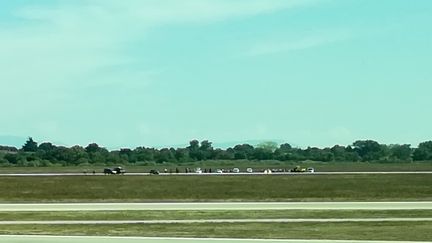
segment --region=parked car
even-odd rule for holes
[[[239,173],[240,171],[240,169],[238,168],[234,168],[232,172],[235,173]]]
[[[298,166],[294,167],[294,168],[290,170],[290,172],[299,173],[306,172],[306,169],[299,166]]]
[[[245,170],[249,173],[252,173],[253,171],[253,169],[252,168],[248,168]]]
[[[312,173],[316,172],[315,171],[314,168],[310,167],[308,169],[307,167],[307,172]]]
[[[152,169],[152,171],[151,169],[149,173],[155,175],[159,175],[159,171],[157,170]]]

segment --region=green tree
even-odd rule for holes
[[[41,143],[38,147],[38,150],[42,150],[47,152],[52,151],[55,147],[52,143],[48,142],[43,142],[45,143]]]
[[[394,160],[404,161],[408,161],[412,160],[412,153],[413,151],[410,144],[405,144],[401,145],[397,144],[393,144],[388,146],[390,151],[391,157]]]
[[[246,144],[242,144],[240,145],[236,145],[232,150],[232,151],[234,154],[234,159],[238,160],[247,159],[253,159],[254,155],[254,149],[255,149],[252,145]],[[230,152],[230,149],[228,149],[227,152]]]
[[[416,148],[413,154],[413,159],[417,161],[430,160],[432,160],[432,141],[426,141],[428,142],[423,142],[418,145],[418,148]]]
[[[18,149],[14,147],[10,146],[8,146],[0,145],[0,151],[14,152],[18,152]]]
[[[290,144],[286,143],[282,144],[274,151],[274,159],[278,160],[283,161],[289,160],[289,158],[292,152],[292,147]]]
[[[3,166],[10,164],[9,163],[7,160],[2,157],[0,157],[0,165]]]
[[[189,150],[185,148],[177,148],[175,151],[174,155],[177,161],[181,163],[184,162],[186,162],[190,160],[189,154]]]
[[[22,150],[25,152],[36,152],[38,148],[38,146],[37,142],[36,142],[31,138],[33,137],[29,137],[25,144],[23,145]]]
[[[258,147],[254,149],[253,159],[254,158],[258,160],[269,160],[273,159],[273,153],[271,152],[272,151],[264,148]]]
[[[271,141],[267,141],[259,144],[257,146],[254,150],[253,157],[258,160],[268,160],[273,159],[273,154],[276,150],[278,148],[278,144],[275,142]]]
[[[72,147],[71,147],[68,152],[70,154],[67,162],[70,164],[79,165],[77,164],[85,163],[86,160],[88,163],[88,159],[89,157],[86,151],[83,147],[76,145]]]
[[[106,163],[107,159],[109,156],[109,151],[106,149],[99,146],[99,145],[95,143],[90,143],[85,149],[86,152],[88,153],[90,160],[91,163]]]
[[[167,148],[163,148],[157,153],[156,154],[155,158],[157,163],[170,162],[175,162],[176,160],[175,156],[174,155],[171,150]]]
[[[259,143],[257,146],[257,148],[260,148],[264,150],[269,151],[273,153],[278,147],[278,144],[276,142],[270,141],[264,141],[266,142]]]
[[[335,161],[347,161],[347,155],[346,148],[344,146],[336,145],[330,149],[333,154],[333,157]]]
[[[131,160],[143,162],[146,161],[154,161],[155,159],[156,149],[152,148],[140,147],[138,147],[134,149],[132,154],[131,155]]]
[[[192,160],[201,160],[200,155],[200,148],[199,141],[197,140],[193,140],[189,142],[191,143],[190,144],[187,148],[189,152],[189,155]]]
[[[383,147],[378,142],[371,140],[359,140],[353,143],[354,152],[355,151],[356,151],[363,161],[374,161],[379,160],[384,157],[385,157],[385,151]]]
[[[234,152],[232,148],[229,148],[225,150],[223,149],[218,148],[214,150],[213,151],[212,159],[219,160],[233,160],[234,158]]]
[[[201,160],[204,160],[211,159],[213,151],[212,143],[207,140],[203,140],[205,141],[201,141],[200,148],[199,147],[200,154],[199,156]]]
[[[333,152],[332,154],[331,149],[328,148],[322,149],[315,147],[309,147],[303,151],[303,153],[306,159],[307,159],[315,161],[321,161],[325,162],[332,161],[334,157]]]
[[[92,143],[88,145],[85,149],[87,153],[93,153],[97,152],[101,149],[98,144],[94,143]]]
[[[115,154],[118,159],[122,161],[126,161],[130,163],[136,163],[137,161],[135,156],[133,156],[133,151],[131,149],[127,148],[121,148],[120,151],[111,151],[110,154]]]
[[[19,159],[19,158],[18,154],[15,154],[9,153],[5,155],[4,158],[6,160],[11,164],[17,164],[17,163]]]

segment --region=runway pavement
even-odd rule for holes
[[[36,235],[22,236],[8,235],[4,236],[0,235],[0,242],[15,243],[210,243],[208,242],[217,243],[244,243],[253,242],[260,243],[258,242],[267,243],[429,243],[426,241],[368,241],[342,240],[300,240],[292,239],[288,240],[268,239],[243,239],[199,238],[160,238],[138,237],[103,237],[81,236],[34,236]]]
[[[109,224],[109,225],[132,224],[189,224],[212,223],[325,223],[358,222],[418,222],[422,221],[423,222],[432,221],[432,218],[309,218],[305,219],[299,218],[290,218],[288,219],[207,219],[185,220],[44,220],[32,221],[34,220],[26,221],[0,221],[0,225],[92,225],[99,224],[104,225]]]
[[[267,176],[285,175],[288,176],[296,176],[303,175],[301,176],[312,175],[350,175],[373,174],[381,175],[384,174],[432,174],[432,171],[379,171],[381,172],[373,171],[365,172],[317,172],[313,173],[305,172],[301,173],[285,172],[277,172],[270,174],[265,174],[261,172],[247,173],[200,173],[202,174],[194,173],[161,173],[157,176],[240,176],[260,176],[258,175]],[[1,173],[0,177],[37,177],[60,176],[118,176],[120,175],[105,175],[102,173],[98,173],[94,174],[90,173],[80,173],[69,173]],[[142,173],[131,172],[120,176],[156,176],[148,173]]]
[[[432,210],[432,201],[418,201],[416,202],[212,202],[180,203],[64,203],[28,204],[0,204],[0,211],[88,211],[103,211],[140,210],[411,210],[415,209]]]

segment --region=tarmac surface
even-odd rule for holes
[[[377,175],[384,174],[432,174],[432,171],[382,171],[378,172],[374,171],[368,172],[316,172],[312,173],[306,172],[299,173],[289,172],[275,172],[270,174],[266,174],[262,172],[246,173],[200,173],[202,174],[194,173],[161,173],[157,176],[238,176],[243,175],[243,176],[276,175],[287,175],[296,176],[300,175],[304,176],[309,175],[344,175],[379,174]],[[99,173],[92,174],[91,172],[83,173],[74,173],[69,173],[1,173],[0,177],[36,177],[59,176],[116,176],[120,175],[104,175],[103,173]],[[133,172],[129,173],[126,173],[120,176],[156,176],[149,173],[138,173]]]
[[[352,222],[419,222],[432,221],[432,218],[314,218],[303,219],[301,218],[289,219],[207,219],[185,220],[60,220],[18,221],[0,221],[0,225],[84,225],[88,224],[90,225],[101,224],[105,225],[136,224],[186,224],[209,223],[305,223],[309,222],[316,223],[329,223]]]
[[[412,210],[416,209],[423,210],[432,210],[432,201],[418,201],[414,202],[206,202],[184,203],[49,203],[41,204],[37,203],[15,204],[0,204],[0,211],[6,212],[21,211],[111,211],[136,210]]]
[[[1,236],[0,234],[0,242],[15,243],[206,243],[210,242],[217,243],[245,243],[249,242],[278,243],[429,243],[425,241],[417,242],[419,241],[365,241],[343,240],[298,240],[294,239],[288,240],[258,239],[240,239],[202,238],[159,238],[137,237],[104,237],[70,236],[36,236],[32,235],[28,236],[21,236],[9,235]]]

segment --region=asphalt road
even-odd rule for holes
[[[432,171],[383,171],[381,172],[371,171],[369,172],[317,172],[313,173],[305,172],[301,173],[283,172],[277,172],[270,174],[265,174],[261,172],[247,173],[204,173],[200,174],[196,173],[161,173],[157,176],[238,176],[240,175],[247,176],[260,176],[258,175],[266,176],[283,175],[292,176],[296,176],[303,175],[301,176],[312,175],[346,175],[369,174],[427,174],[432,174]],[[120,175],[105,175],[102,173],[98,173],[94,174],[90,173],[1,173],[0,177],[34,177],[41,176],[39,177],[56,176],[114,176],[118,176]],[[120,176],[156,176],[148,173],[127,173]]]
[[[256,239],[216,239],[210,238],[206,239],[200,238],[201,239],[185,238],[158,238],[136,237],[91,237],[69,236],[0,236],[0,242],[15,243],[210,243],[208,242],[217,243],[247,243],[251,242],[276,243],[429,243],[425,241],[420,242],[410,241],[364,241],[342,240],[278,240]]]
[[[427,222],[432,221],[432,218],[314,218],[303,219],[301,218],[291,218],[287,219],[207,219],[185,220],[40,220],[36,221],[32,220],[28,221],[0,221],[0,225],[91,225],[100,224],[104,225],[107,224],[111,225],[130,224],[188,224],[211,223],[305,223],[309,222],[316,223],[329,223],[352,222],[420,222],[418,221]]]
[[[411,210],[415,209],[432,210],[432,201],[420,201],[418,202],[215,202],[211,203],[207,202],[199,203],[58,203],[36,204],[0,204],[0,211],[103,211],[138,210]]]

